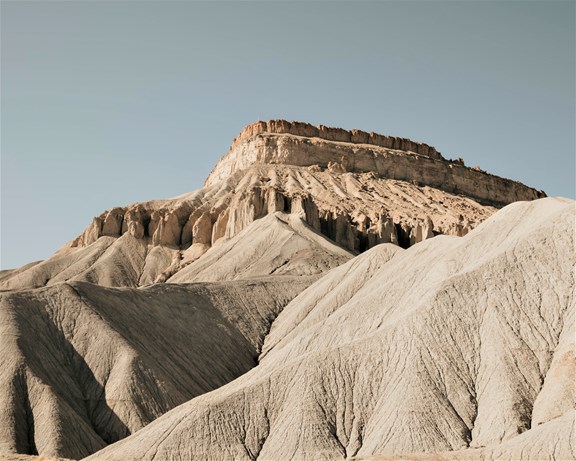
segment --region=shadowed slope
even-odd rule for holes
[[[66,249],[26,270],[21,270],[2,280],[1,289],[6,290],[15,290],[48,286],[67,281],[86,281],[112,287],[120,286],[137,287],[143,270],[147,249],[146,243],[129,235],[125,235],[117,239],[109,236],[100,238],[90,246],[80,249]]]
[[[305,277],[277,277],[269,280],[187,285],[157,285],[142,290],[105,288],[85,283],[60,284],[42,289],[2,294],[0,300],[0,400],[3,411],[0,417],[0,453],[16,452],[80,458],[139,429],[173,407],[195,396],[219,387],[252,368],[270,323],[284,305],[312,281]]]
[[[273,320],[288,302],[318,278],[317,274],[352,258],[351,254],[310,229],[296,216],[285,216],[280,213],[252,223],[244,232],[212,248],[205,264],[193,277],[194,264],[188,267],[188,278],[179,281],[212,280],[220,283],[158,284],[139,289],[106,288],[79,280],[132,284],[147,270],[144,256],[148,250],[144,241],[127,234],[119,238],[104,237],[71,255],[66,252],[17,275],[34,277],[54,273],[47,288],[0,293],[0,401],[6,410],[0,417],[0,453],[14,452],[76,458],[85,456],[138,430],[172,408],[196,396],[224,385],[252,368]],[[245,282],[229,280],[250,277]]]

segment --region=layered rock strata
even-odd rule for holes
[[[495,208],[481,205],[465,197],[459,197],[428,187],[422,187],[400,181],[381,179],[372,174],[345,173],[337,174],[327,170],[279,165],[257,165],[247,170],[240,170],[219,183],[176,200],[144,203],[110,210],[95,218],[90,226],[70,246],[77,247],[89,246],[102,236],[119,236],[128,234],[139,239],[145,239],[153,246],[163,245],[186,249],[193,245],[196,250],[207,249],[223,238],[228,239],[236,235],[253,221],[278,211],[298,215],[311,227],[349,250],[362,252],[380,243],[393,243],[405,247],[439,234],[462,236],[493,213]]]
[[[408,139],[391,136],[386,136],[372,132],[367,132],[360,130],[347,130],[339,128],[328,127],[323,125],[316,126],[303,122],[280,120],[271,120],[269,121],[259,121],[246,126],[241,132],[232,142],[231,151],[235,148],[256,135],[264,133],[289,134],[299,136],[313,138],[319,138],[330,141],[360,144],[366,144],[400,150],[409,151],[439,159],[443,159],[442,155],[433,147],[426,144],[412,141]]]
[[[221,159],[208,177],[205,184],[209,186],[221,181],[235,171],[242,170],[256,163],[271,164],[287,164],[297,166],[307,166],[316,165],[320,168],[327,168],[335,172],[372,172],[383,178],[401,180],[437,188],[452,193],[465,195],[483,203],[499,206],[522,200],[532,200],[544,197],[544,193],[517,182],[486,173],[478,168],[467,168],[461,158],[455,161],[447,160],[433,147],[407,139],[354,130],[349,131],[337,128],[329,128],[321,125],[317,127],[306,123],[273,120],[268,122],[257,122],[247,126],[234,141],[228,153]]]

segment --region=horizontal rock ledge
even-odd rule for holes
[[[268,121],[258,121],[246,126],[232,142],[231,150],[244,141],[262,133],[288,134],[306,137],[315,137],[329,141],[353,143],[358,144],[367,144],[394,149],[412,152],[434,158],[443,159],[442,155],[433,147],[427,144],[413,141],[409,139],[391,136],[387,136],[372,132],[367,132],[355,129],[349,130],[321,125],[315,126],[311,124],[303,122],[280,120],[272,120]]]
[[[266,122],[257,122],[247,126],[233,142],[229,151],[219,161],[205,181],[205,186],[210,187],[236,173],[257,164],[278,164],[325,169],[333,173],[373,173],[381,178],[405,181],[422,186],[428,186],[443,190],[449,193],[467,196],[484,204],[500,207],[516,201],[532,200],[545,197],[545,193],[513,180],[490,174],[477,167],[471,168],[465,166],[463,159],[447,160],[433,147],[406,139],[355,130],[351,131],[282,120],[274,120]]]

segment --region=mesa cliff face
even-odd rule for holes
[[[382,178],[401,180],[436,188],[452,193],[465,195],[486,204],[503,206],[515,201],[530,200],[545,197],[544,193],[514,181],[489,174],[477,168],[467,168],[461,160],[454,161],[446,160],[434,147],[407,139],[356,130],[351,131],[282,120],[274,120],[266,122],[257,122],[247,126],[233,142],[229,151],[218,163],[207,179],[205,185],[210,186],[238,171],[257,163],[268,164],[284,164],[298,166],[316,166],[330,169],[336,172],[371,172]]]

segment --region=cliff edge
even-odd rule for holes
[[[547,196],[544,192],[529,187],[519,182],[493,175],[479,169],[466,167],[461,159],[448,161],[434,147],[407,139],[358,130],[348,130],[281,120],[272,120],[267,122],[259,121],[246,126],[234,140],[227,154],[222,157],[206,180],[205,186],[209,187],[229,177],[237,171],[246,169],[256,164],[281,164],[305,167],[314,166],[336,173],[373,173],[382,178],[406,181],[422,186],[433,187],[454,194],[464,195],[485,204],[501,207],[516,201],[532,200]]]

